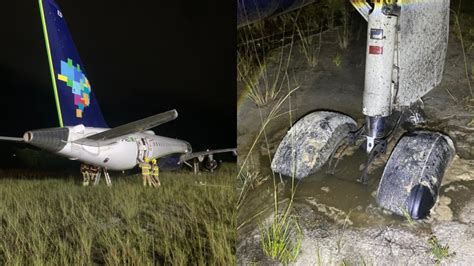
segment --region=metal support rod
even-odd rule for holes
[[[367,145],[366,150],[368,154],[375,146],[376,140],[383,136],[385,125],[385,117],[389,116],[392,112],[392,108],[394,79],[393,74],[398,18],[390,13],[393,8],[388,8],[388,5],[379,0],[374,5],[372,12],[368,16],[367,44],[366,55],[365,84],[363,98],[363,113],[366,117],[366,121]]]

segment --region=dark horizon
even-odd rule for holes
[[[236,115],[235,70],[227,66],[235,66],[235,17],[228,14],[235,14],[233,4],[215,0],[207,4],[191,1],[161,1],[129,2],[118,5],[108,2],[87,0],[70,2],[57,0],[62,10],[105,118],[111,128],[175,108],[180,113],[176,120],[153,129],[159,135],[186,140],[192,144],[194,150],[236,147]],[[1,136],[20,137],[27,130],[59,126],[42,29],[38,1],[6,2],[3,10],[8,10],[0,19],[3,23],[0,62],[0,80],[3,90],[3,102],[0,106],[2,117]],[[17,145],[1,142],[0,158],[10,158],[11,149]],[[8,160],[2,159],[2,166],[8,166]]]

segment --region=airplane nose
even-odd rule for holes
[[[49,129],[44,129],[29,131],[23,135],[23,139],[25,142],[37,147],[54,152],[58,151],[64,148],[67,142],[69,133],[69,128],[51,128]]]

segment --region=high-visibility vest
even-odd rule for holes
[[[159,174],[159,167],[157,165],[153,165],[152,169],[152,173],[154,176],[158,176]]]
[[[99,171],[99,167],[93,166],[92,165],[89,169],[89,173],[90,172],[94,174],[97,174]]]
[[[89,169],[89,167],[87,165],[83,164],[82,164],[80,168],[82,174],[86,173]]]
[[[150,174],[150,170],[151,168],[150,164],[146,163],[142,163],[141,162],[140,167],[142,170],[142,174],[144,175],[148,175]]]

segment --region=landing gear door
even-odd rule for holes
[[[400,30],[398,36],[399,55],[395,54],[395,65],[399,65],[399,87],[395,102],[396,107],[409,106],[427,93],[440,83],[442,78],[448,41],[449,27],[449,12],[450,0],[399,0],[398,4],[401,8],[399,23]]]

